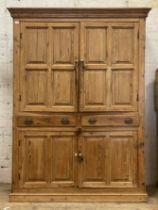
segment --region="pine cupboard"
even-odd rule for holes
[[[14,42],[14,79],[13,137],[13,164],[11,201],[147,201],[147,195],[144,180],[144,60],[145,38],[145,19],[150,9],[146,8],[107,9],[75,9],[69,8],[65,9],[53,8],[8,8],[13,18]]]

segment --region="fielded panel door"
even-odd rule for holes
[[[72,187],[76,186],[77,170],[77,161],[75,157],[75,153],[77,153],[77,138],[75,132],[59,132],[58,134],[54,133],[50,138],[51,138],[51,184],[52,187]]]
[[[20,82],[21,97],[20,110],[23,111],[39,111],[68,112],[72,112],[76,111],[77,102],[76,95],[76,85],[77,73],[78,69],[75,61],[78,60],[78,36],[78,24],[74,23],[22,23],[21,32],[22,30],[21,49],[21,53]]]
[[[138,140],[137,132],[133,131],[117,131],[113,132],[109,132],[108,156],[108,184],[112,187],[136,187],[137,179],[138,165],[138,144],[137,140]]]
[[[18,159],[19,159],[18,163],[19,183],[21,188],[41,187],[45,187],[48,185],[49,179],[49,152],[48,154],[49,142],[48,136],[49,135],[44,132],[39,132],[35,131],[33,132],[28,131],[24,132],[19,132],[19,144]]]
[[[79,139],[79,187],[100,188],[105,187],[107,186],[108,166],[108,161],[107,156],[108,152],[107,149],[108,141],[107,134],[104,132],[83,132]]]
[[[74,132],[56,132],[26,131],[21,131],[19,134],[19,161],[18,166],[19,170],[20,186],[22,188],[29,188],[36,187],[34,188],[43,187],[70,187],[75,186],[76,182],[76,160],[74,155],[77,149],[75,134]]]
[[[119,187],[136,187],[137,171],[137,140],[137,136],[135,132],[127,131],[114,131],[110,132],[84,132],[81,136],[79,140],[79,156],[80,154],[79,163],[79,187],[84,188],[84,187],[93,188]]]
[[[84,22],[81,25],[81,59],[82,63],[81,68],[81,81],[80,110],[83,111],[137,111],[137,93],[138,83],[137,79],[138,69],[138,27],[137,23],[120,23],[118,22],[114,23],[94,22],[96,23]]]

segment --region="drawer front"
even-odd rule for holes
[[[67,115],[52,115],[50,116],[19,116],[16,118],[17,126],[20,127],[44,127],[61,126],[76,126],[76,118],[75,116]]]
[[[81,122],[82,126],[138,126],[139,124],[139,120],[138,116],[135,115],[131,116],[114,115],[86,115],[81,118]]]

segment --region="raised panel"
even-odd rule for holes
[[[43,70],[28,70],[26,71],[25,87],[25,93],[26,100],[25,104],[26,106],[29,105],[36,106],[40,105],[43,106],[47,105],[48,101],[48,97],[47,93],[48,89],[47,84],[48,84],[47,71]]]
[[[48,61],[48,49],[47,51],[48,43],[48,27],[40,26],[35,26],[31,25],[33,26],[26,26],[25,31],[24,37],[25,39],[24,45],[25,61],[26,64],[46,64]]]
[[[96,111],[105,110],[107,103],[107,85],[106,70],[85,70],[84,73],[83,92],[81,96],[82,97],[83,97],[81,101],[81,110],[86,111]]]
[[[86,63],[90,64],[91,63],[95,64],[100,63],[106,63],[107,61],[107,29],[104,25],[102,26],[92,26],[88,25],[90,26],[86,26],[85,31],[85,50],[84,48],[85,55],[85,59]]]
[[[77,85],[76,81],[77,77],[78,67],[75,62],[79,60],[79,46],[78,48],[79,36],[78,23],[46,22],[41,23],[37,22],[23,22],[21,28],[22,32],[21,39],[21,57],[20,80],[20,94],[19,98],[20,102],[20,111],[30,111],[37,112],[41,111],[56,112],[73,112],[77,110],[77,97],[76,93]]]
[[[107,53],[108,49],[108,27],[106,23],[100,22],[82,22],[81,27],[81,39],[80,45],[81,55],[82,64],[80,67],[80,80],[81,78],[80,87],[81,91],[80,94],[80,110],[83,111],[102,111],[106,110],[107,106],[107,67],[108,57]]]
[[[72,64],[74,60],[74,56],[75,44],[77,43],[74,43],[74,28],[66,27],[65,28],[61,26],[62,27],[54,27],[53,30],[53,55],[52,53],[53,57],[52,60],[54,64]]]
[[[135,76],[135,70],[133,69],[114,69],[112,70],[111,83],[111,108],[114,110],[118,110],[122,111],[127,110],[131,111],[137,109],[137,80]]]
[[[26,131],[28,132],[21,132],[19,135],[19,153],[18,151],[19,156],[19,160],[18,164],[19,168],[19,183],[21,183],[21,187],[23,188],[42,187],[47,186],[48,182],[48,155],[47,150],[48,152],[48,147],[47,134],[36,132],[32,132]]]
[[[137,138],[136,133],[128,132],[114,132],[110,134],[109,151],[108,149],[109,155],[109,164],[110,180],[110,184],[113,186],[117,186],[119,185],[123,187],[131,187],[136,185],[137,171]]]
[[[51,28],[51,36],[52,40],[51,49],[51,109],[55,112],[72,112],[76,111],[77,107],[77,97],[76,93],[77,85],[76,81],[78,72],[78,65],[76,65],[76,61],[77,63],[79,59],[79,33],[78,24],[76,23],[55,23]]]
[[[26,176],[26,181],[45,181],[46,163],[46,152],[45,137],[43,136],[27,136],[25,139],[25,155],[26,159],[25,162],[27,170],[25,174]]]
[[[52,186],[56,187],[59,186],[64,186],[66,187],[75,185],[75,181],[77,177],[75,175],[76,167],[75,152],[77,152],[77,145],[76,138],[73,133],[70,135],[65,133],[57,136],[55,135],[54,134],[51,138],[52,157],[51,165],[51,182]]]
[[[57,106],[57,109],[63,109],[65,108],[61,106],[66,106],[66,109],[74,110],[75,100],[75,96],[74,92],[75,86],[74,81],[75,83],[75,73],[72,71],[54,70],[52,73],[52,87],[53,99],[53,103],[52,101],[53,106]]]
[[[92,133],[87,133],[83,134],[81,138],[80,137],[79,150],[83,155],[83,160],[80,164],[79,169],[79,187],[86,187],[93,188],[98,187],[98,188],[107,186],[106,185],[107,177],[107,141],[106,134],[104,133],[100,133],[90,132]]]
[[[125,26],[121,25],[119,26],[113,26],[112,29],[112,64],[133,64],[134,62],[134,58],[135,48],[134,50],[135,44],[135,30],[134,26]]]

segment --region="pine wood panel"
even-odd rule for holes
[[[68,23],[28,23],[22,23],[22,33],[21,44],[22,48],[21,53],[22,53],[21,60],[21,85],[21,111],[36,111],[71,112],[76,111],[77,107],[76,100],[77,102],[76,95],[77,90],[76,83],[77,73],[78,69],[75,61],[78,61],[78,24]]]
[[[109,181],[111,186],[124,187],[132,187],[136,186],[137,173],[138,167],[137,163],[138,161],[138,155],[137,150],[138,146],[137,133],[133,132],[121,131],[123,132],[111,132],[109,136],[109,145],[108,149],[109,155],[109,165],[108,172],[110,172],[109,177]]]
[[[123,131],[101,132],[96,132],[92,131],[90,132],[84,132],[80,138],[79,143],[79,153],[81,153],[83,157],[83,160],[80,160],[79,171],[79,187],[83,188],[84,187],[92,188],[121,187],[136,187],[136,183],[138,164],[137,166],[138,157],[137,150],[138,146],[137,139],[137,132]]]
[[[124,110],[125,111],[136,111],[137,109],[138,91],[137,86],[138,88],[138,56],[137,58],[138,50],[138,41],[139,35],[138,28],[138,24],[130,23],[126,24],[121,23],[115,24],[113,23],[111,26],[111,80],[111,101],[110,99],[111,106],[111,110],[118,111]]]
[[[49,162],[48,155],[47,151],[49,147],[48,142],[47,135],[46,133],[32,132],[34,133],[27,131],[29,132],[20,132],[19,135],[19,152],[18,150],[19,156],[18,163],[17,167],[22,170],[20,170],[18,175],[19,179],[19,183],[21,188],[34,187],[43,187],[47,185],[48,179],[48,172],[49,166],[47,163]]]
[[[52,50],[51,57],[52,55],[51,61],[52,69],[51,73],[52,95],[53,95],[51,104],[53,111],[76,111],[77,107],[77,101],[76,94],[77,90],[76,83],[77,72],[78,70],[75,61],[79,61],[79,53],[78,44],[79,38],[78,24],[68,23],[61,23],[59,24],[53,24],[51,33],[52,33],[51,37],[52,41]]]
[[[94,23],[86,22],[81,25],[81,63],[80,67],[81,75],[80,111],[137,111],[137,105],[138,91],[137,93],[138,80],[137,76],[138,66],[137,54],[138,50],[137,44],[138,40],[138,24],[130,23],[101,23],[96,22]]]
[[[92,23],[85,23],[87,22],[81,24],[81,40],[80,44],[81,56],[81,60],[83,60],[83,62],[80,66],[81,81],[80,98],[81,98],[80,105],[80,110],[83,111],[102,111],[106,109],[107,103],[107,55],[108,35],[107,24],[98,22]]]
[[[18,163],[17,167],[20,169],[19,174],[16,175],[19,177],[20,188],[26,188],[55,187],[67,187],[76,185],[76,178],[75,174],[76,166],[75,152],[77,152],[77,142],[74,137],[76,133],[70,132],[43,132],[39,131],[19,131],[19,137],[18,152],[19,154],[18,159]]]
[[[107,178],[107,172],[106,170],[108,165],[107,152],[107,138],[106,133],[98,133],[93,132],[89,133],[83,133],[79,140],[79,151],[83,156],[83,161],[81,160],[79,164],[79,187],[86,187],[93,188],[100,187],[104,187],[106,186]]]

